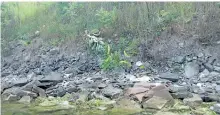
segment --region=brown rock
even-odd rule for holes
[[[155,96],[154,96],[145,102],[142,103],[144,104],[142,104],[145,109],[147,108],[152,109],[159,109],[159,110],[163,108],[169,100],[165,99],[161,97]]]
[[[133,95],[136,94],[143,93],[149,90],[149,88],[139,87],[132,87],[134,88],[129,88],[127,91],[128,96],[129,95]]]
[[[140,83],[136,83],[135,82],[134,87],[140,87],[149,88],[149,89],[153,87],[156,87],[158,85],[156,83],[152,83],[144,82],[138,82]]]

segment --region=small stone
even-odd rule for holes
[[[140,67],[141,66],[144,64],[140,61],[138,61],[137,63],[136,61],[136,66]]]
[[[35,31],[35,35],[36,37],[40,35],[40,31]]]
[[[193,97],[189,98],[186,98],[183,100],[184,104],[185,104],[191,107],[195,107],[200,105],[203,101],[199,95],[197,94],[193,94]]]
[[[32,99],[31,98],[30,96],[24,96],[17,102],[22,103],[30,103]]]
[[[200,58],[201,58],[205,55],[202,53],[200,53],[197,55],[199,59]]]

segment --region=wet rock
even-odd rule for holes
[[[142,106],[143,104],[143,108],[148,109],[146,108],[153,109],[159,109],[159,110],[163,108],[168,102],[169,100],[164,99],[163,97],[154,96],[145,102],[143,102]]]
[[[193,97],[189,98],[186,98],[183,100],[184,104],[185,104],[191,107],[196,108],[194,107],[198,106],[203,102],[201,98],[198,94],[193,94]]]
[[[159,75],[160,78],[172,81],[173,82],[177,82],[179,79],[179,75],[174,73],[168,72],[164,73],[163,73]]]
[[[63,75],[57,72],[51,72],[51,73],[47,75],[42,79],[38,81],[47,82],[49,81],[50,83],[50,81],[55,82],[61,82],[63,80],[62,76]]]
[[[218,114],[220,114],[220,103],[218,103],[213,106],[209,108]]]
[[[190,78],[194,76],[198,75],[199,71],[199,67],[198,63],[194,62],[188,62],[185,67],[184,69],[185,73],[185,76],[189,78]]]
[[[24,96],[17,102],[21,103],[25,103],[26,104],[30,103],[32,99],[31,98],[30,96]]]
[[[105,96],[112,99],[117,98],[122,92],[122,90],[118,88],[112,87],[114,86],[109,85],[109,86],[103,89],[102,92],[104,95]]]

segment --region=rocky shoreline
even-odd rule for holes
[[[167,65],[164,73],[155,69],[151,62],[147,62],[135,61],[129,73],[124,71],[114,72],[104,72],[100,70],[98,59],[87,55],[84,53],[78,53],[74,55],[67,55],[66,53],[62,53],[59,48],[44,48],[38,52],[33,52],[39,54],[32,57],[20,44],[12,49],[23,53],[11,56],[11,58],[2,58],[1,77],[2,75],[1,84],[1,93],[3,101],[9,101],[30,102],[38,97],[62,97],[69,93],[68,102],[75,102],[80,99],[87,101],[95,99],[106,100],[113,100],[116,102],[123,98],[133,101],[141,108],[148,109],[155,109],[160,110],[169,103],[173,107],[175,99],[183,100],[183,103],[188,106],[194,108],[202,104],[202,102],[215,102],[217,103],[210,108],[218,114],[220,114],[220,64],[217,59],[207,54],[203,53],[186,55],[187,56],[177,56],[167,61]],[[108,107],[102,107],[98,109],[106,110]]]

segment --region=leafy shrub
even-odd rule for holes
[[[112,11],[108,11],[103,8],[101,8],[101,9],[97,11],[96,15],[98,18],[98,20],[101,25],[101,26],[106,27],[113,25],[116,20],[116,9],[115,7]]]
[[[111,52],[111,50],[110,45],[107,45],[106,48],[106,55],[101,65],[101,68],[104,70],[111,70],[122,67],[130,67],[131,65],[127,60],[123,60],[121,57],[120,59],[121,55],[118,51]]]

